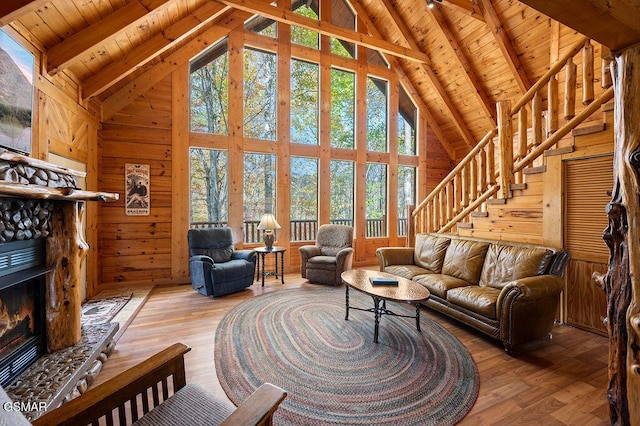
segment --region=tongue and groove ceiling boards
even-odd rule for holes
[[[334,24],[329,20],[313,21],[292,13],[283,6],[272,5],[270,0],[52,0],[3,0],[0,10],[0,25],[9,25],[46,54],[43,69],[50,75],[64,74],[80,83],[83,100],[96,99],[102,104],[103,121],[107,119],[157,82],[256,14],[282,22],[303,26],[378,50],[411,84],[418,103],[425,106],[428,123],[457,159],[462,158],[495,124],[495,102],[504,99],[517,100],[549,67],[554,48],[560,50],[565,46],[551,46],[552,31],[571,33],[575,31],[555,26],[552,20],[521,2],[513,0],[445,0],[428,9],[426,0],[329,0],[336,9],[348,2],[360,19],[359,34]],[[320,0],[309,0],[316,8]]]

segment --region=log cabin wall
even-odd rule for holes
[[[122,283],[126,285],[133,283],[171,283],[172,236],[171,231],[172,197],[171,96],[171,76],[163,80],[103,124],[100,170],[100,187],[106,190],[123,194],[118,202],[100,206],[100,228],[101,268],[100,279],[102,283]],[[125,216],[125,167],[126,163],[137,164],[146,164],[150,166],[150,216]]]

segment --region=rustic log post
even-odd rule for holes
[[[616,58],[614,77],[615,99],[615,140],[614,185],[612,199],[607,208],[610,223],[602,235],[610,251],[608,270],[605,276],[594,274],[595,279],[605,291],[607,302],[607,327],[609,335],[609,384],[607,395],[609,402],[611,424],[619,425],[640,424],[640,408],[637,403],[640,399],[640,255],[640,151],[640,99],[637,95],[637,89],[640,85],[640,45],[625,51]]]
[[[527,153],[528,137],[527,125],[528,125],[527,109],[523,106],[518,112],[518,136],[519,134],[518,143],[518,154],[517,158],[519,160],[525,157]],[[524,177],[522,171],[518,171],[515,176],[516,183],[524,183]]]
[[[603,58],[601,62],[601,87],[604,89],[611,87],[613,83],[611,73],[610,67],[611,63],[611,60]]]
[[[84,202],[56,202],[51,221],[51,233],[46,242],[47,250],[47,266],[52,269],[47,278],[47,304],[46,308],[47,322],[47,346],[49,353],[74,345],[80,341],[81,335],[81,306],[80,271],[82,261],[86,255],[89,248],[82,235],[82,217],[85,206]]]
[[[407,230],[406,247],[414,247],[415,243],[415,239],[416,229],[414,220],[413,215],[415,209],[415,205],[411,204],[406,205],[407,213]]]
[[[532,113],[533,143],[534,147],[538,146],[542,141],[542,127],[543,123],[542,118],[542,100],[539,92],[536,92],[533,98],[532,103]]]
[[[589,39],[587,40],[582,52],[583,80],[583,105],[589,105],[594,99],[594,49]]]
[[[500,162],[499,166],[500,180],[500,189],[497,197],[505,199],[509,198],[510,188],[511,184],[514,183],[513,170],[513,134],[511,117],[510,113],[511,109],[511,103],[508,99],[497,102],[497,113],[498,139],[500,154]]]
[[[558,81],[555,75],[550,77],[548,84],[547,117],[547,137],[548,137],[558,130]]]
[[[564,119],[567,121],[575,116],[575,102],[576,98],[577,76],[577,65],[574,63],[572,58],[568,58],[565,69],[565,88]]]

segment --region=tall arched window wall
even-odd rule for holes
[[[242,226],[245,244],[259,243],[261,238],[256,228],[263,212],[273,212],[283,227],[278,232],[290,241],[314,241],[317,228],[322,223],[342,223],[357,227],[356,237],[374,238],[401,237],[407,234],[407,204],[415,204],[418,172],[418,136],[419,110],[395,72],[380,53],[304,29],[293,27],[262,18],[257,18],[246,23],[244,32],[235,32],[192,60],[190,67],[190,122],[191,226]],[[356,20],[351,11],[332,11],[332,23],[354,31]],[[294,10],[308,18],[321,19],[316,1],[293,2]],[[347,4],[339,1],[334,6],[348,8]]]

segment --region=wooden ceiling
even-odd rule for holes
[[[426,0],[351,0],[350,4],[359,18],[359,34],[327,21],[310,21],[282,7],[270,5],[271,0],[31,0],[3,0],[0,6],[0,25],[8,24],[45,54],[43,70],[50,75],[65,73],[80,84],[83,100],[96,99],[102,104],[105,120],[150,87],[255,14],[306,27],[378,50],[410,80],[427,109],[428,121],[438,136],[459,159],[495,124],[495,102],[504,99],[517,99],[549,68],[553,20],[523,3],[513,0],[445,0],[428,9]],[[638,14],[630,16],[631,22],[617,8],[614,18],[624,19],[626,27],[638,32]],[[576,1],[524,1],[538,7],[535,3],[568,4]],[[604,0],[591,0],[587,3],[604,3]],[[565,27],[559,31],[576,33]],[[342,3],[350,0],[329,0]]]

